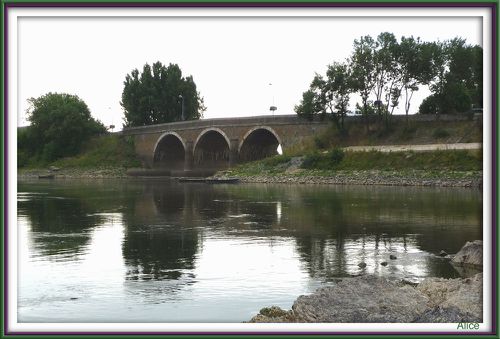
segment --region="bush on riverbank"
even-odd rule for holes
[[[127,168],[141,166],[136,156],[133,141],[132,139],[122,137],[115,134],[113,134],[92,138],[84,147],[82,151],[77,156],[63,158],[50,163],[37,161],[36,159],[29,159],[23,163],[20,163],[20,168],[40,168],[50,166],[65,168],[86,168],[123,167]]]

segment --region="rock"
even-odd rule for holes
[[[442,249],[439,253],[439,256],[444,257],[445,257],[449,254],[443,250]]]
[[[477,274],[482,272],[482,266],[468,265],[460,265],[452,263],[451,263],[453,268],[459,273],[461,277],[472,277]]]
[[[451,307],[455,307],[465,314],[469,314],[477,318],[482,319],[482,307],[483,281],[482,272],[471,278],[460,279],[427,278],[416,287],[416,289],[426,295],[429,299],[431,308],[439,306],[444,308]]]
[[[347,278],[330,287],[321,288],[309,296],[300,296],[294,303],[292,308],[295,319],[300,322],[337,322],[342,323],[361,322],[376,323],[395,322],[410,322],[427,309],[427,298],[421,293],[409,286],[402,286],[386,279],[374,276],[360,276],[355,278]]]
[[[334,285],[316,290],[313,294],[306,296],[300,296],[294,303],[291,311],[286,311],[275,306],[263,309],[249,322],[320,322],[357,323],[430,322],[434,323],[451,322],[482,322],[482,272],[471,278],[459,279],[428,278],[419,284],[406,281],[397,282],[375,276],[365,275],[337,280]]]
[[[456,307],[439,307],[439,306],[427,310],[422,314],[416,318],[413,322],[418,323],[450,323],[471,322],[475,322],[479,323],[482,322],[482,319],[478,318],[471,314],[466,312],[465,313]]]
[[[368,265],[366,263],[362,262],[358,264],[358,267],[363,268],[364,268]]]
[[[385,266],[389,265],[388,264],[388,262],[384,261],[385,262],[381,262],[380,265]]]
[[[483,258],[483,242],[480,240],[476,240],[471,242],[467,242],[456,255],[452,258],[452,264],[459,265],[465,265],[482,266]]]
[[[395,260],[398,258],[396,256],[391,254],[389,257],[391,260]]]
[[[254,323],[273,323],[292,322],[296,322],[295,318],[292,311],[286,311],[276,306],[272,306],[270,307],[266,307],[260,310],[259,314],[253,317],[249,322]]]
[[[405,279],[401,279],[401,284],[406,285],[408,285],[414,287],[418,286],[418,283]]]

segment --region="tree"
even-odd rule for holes
[[[45,162],[49,162],[61,157],[75,155],[80,151],[82,145],[91,137],[98,134],[107,132],[104,125],[98,121],[92,118],[91,114],[87,105],[76,95],[53,93],[49,93],[38,98],[29,98],[30,107],[28,110],[28,121],[32,124],[23,132],[23,136],[19,139],[20,146],[26,145],[26,151],[40,160]]]
[[[185,119],[188,120],[200,119],[206,109],[192,76],[183,77],[182,72],[177,64],[171,64],[167,67],[160,62],[155,62],[152,67],[147,64],[144,65],[142,73],[135,69],[129,74],[125,78],[121,104],[124,110],[125,116],[125,126],[140,126],[178,121],[182,120],[182,105],[184,105]]]
[[[328,98],[333,99],[334,105],[334,110],[330,108],[332,114],[339,130],[344,131],[344,119],[347,113],[350,97],[350,95],[354,90],[352,75],[352,71],[348,64],[338,63],[334,62],[333,64],[328,66],[327,75],[328,80],[326,86]],[[329,104],[331,108],[331,100]]]
[[[365,118],[367,130],[369,127],[369,123],[368,116],[370,111],[368,101],[370,94],[374,89],[376,85],[375,66],[374,54],[375,52],[376,44],[372,37],[368,36],[363,36],[358,40],[354,40],[354,50],[351,56],[350,63],[352,71],[353,86],[359,93],[361,97],[362,103],[361,111]]]
[[[379,116],[383,114],[385,118],[386,129],[389,123],[389,116],[399,104],[399,100],[401,93],[401,77],[400,52],[400,47],[393,33],[383,32],[378,35],[376,43],[376,49],[374,53],[375,79],[374,93],[376,98],[376,102],[377,112]]]
[[[431,56],[427,51],[424,47],[425,45],[421,43],[419,38],[416,39],[412,36],[408,38],[402,37],[400,43],[400,51],[399,55],[400,61],[402,91],[405,93],[405,112],[408,122],[408,116],[411,105],[411,100],[415,91],[418,91],[419,85],[428,83],[432,77],[431,70]]]
[[[326,117],[330,117],[340,131],[344,131],[344,119],[347,113],[347,109],[349,104],[350,95],[353,91],[352,74],[351,70],[347,64],[335,62],[327,67],[326,78],[320,75],[316,74],[310,86],[309,90],[303,93],[303,97],[301,103],[294,108],[298,115],[311,121],[315,116],[319,116],[322,120]]]
[[[464,39],[457,38],[441,43],[432,43],[432,76],[430,82],[430,87],[432,94],[420,107],[419,111],[424,114],[448,114],[468,112],[472,106],[482,107],[483,100],[482,79],[482,48],[479,46],[473,46],[467,45]]]

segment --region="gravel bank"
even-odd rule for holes
[[[17,177],[19,179],[32,179],[36,178],[40,175],[54,174],[54,177],[58,179],[83,178],[124,178],[128,177],[126,173],[126,168],[93,168],[89,169],[69,168],[64,168],[53,171],[46,169],[40,169],[18,170]]]
[[[368,171],[338,171],[330,175],[319,174],[314,171],[307,171],[298,169],[287,173],[252,175],[232,175],[228,176],[240,178],[240,182],[247,183],[313,184],[360,185],[414,186],[455,187],[461,187],[482,188],[482,171],[468,172],[437,172],[417,171],[405,172],[372,170]],[[40,175],[54,174],[55,178],[61,179],[70,178],[129,178],[126,168],[92,168],[88,169],[66,168],[53,171],[46,169],[39,169],[19,170],[16,176],[20,179],[31,179],[36,178]],[[227,174],[223,172],[214,176],[214,178],[227,178]]]
[[[415,171],[402,173],[393,171],[380,171],[372,170],[370,171],[339,171],[331,175],[315,175],[315,172],[298,171],[292,174],[276,174],[254,175],[248,176],[244,175],[240,176],[236,175],[241,182],[254,183],[275,183],[298,184],[319,184],[356,185],[376,185],[399,186],[418,186],[451,187],[467,187],[482,188],[482,171],[472,172],[449,172],[433,173],[425,171]],[[224,177],[223,173],[216,177]]]

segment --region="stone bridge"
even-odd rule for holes
[[[134,136],[135,149],[144,167],[163,174],[190,175],[207,175],[241,162],[251,161],[278,154],[278,146],[285,150],[300,142],[305,138],[316,135],[327,128],[328,122],[312,121],[306,121],[295,115],[279,115],[275,116],[262,116],[238,118],[225,118],[188,121],[129,128],[125,128],[121,133],[126,136]]]

